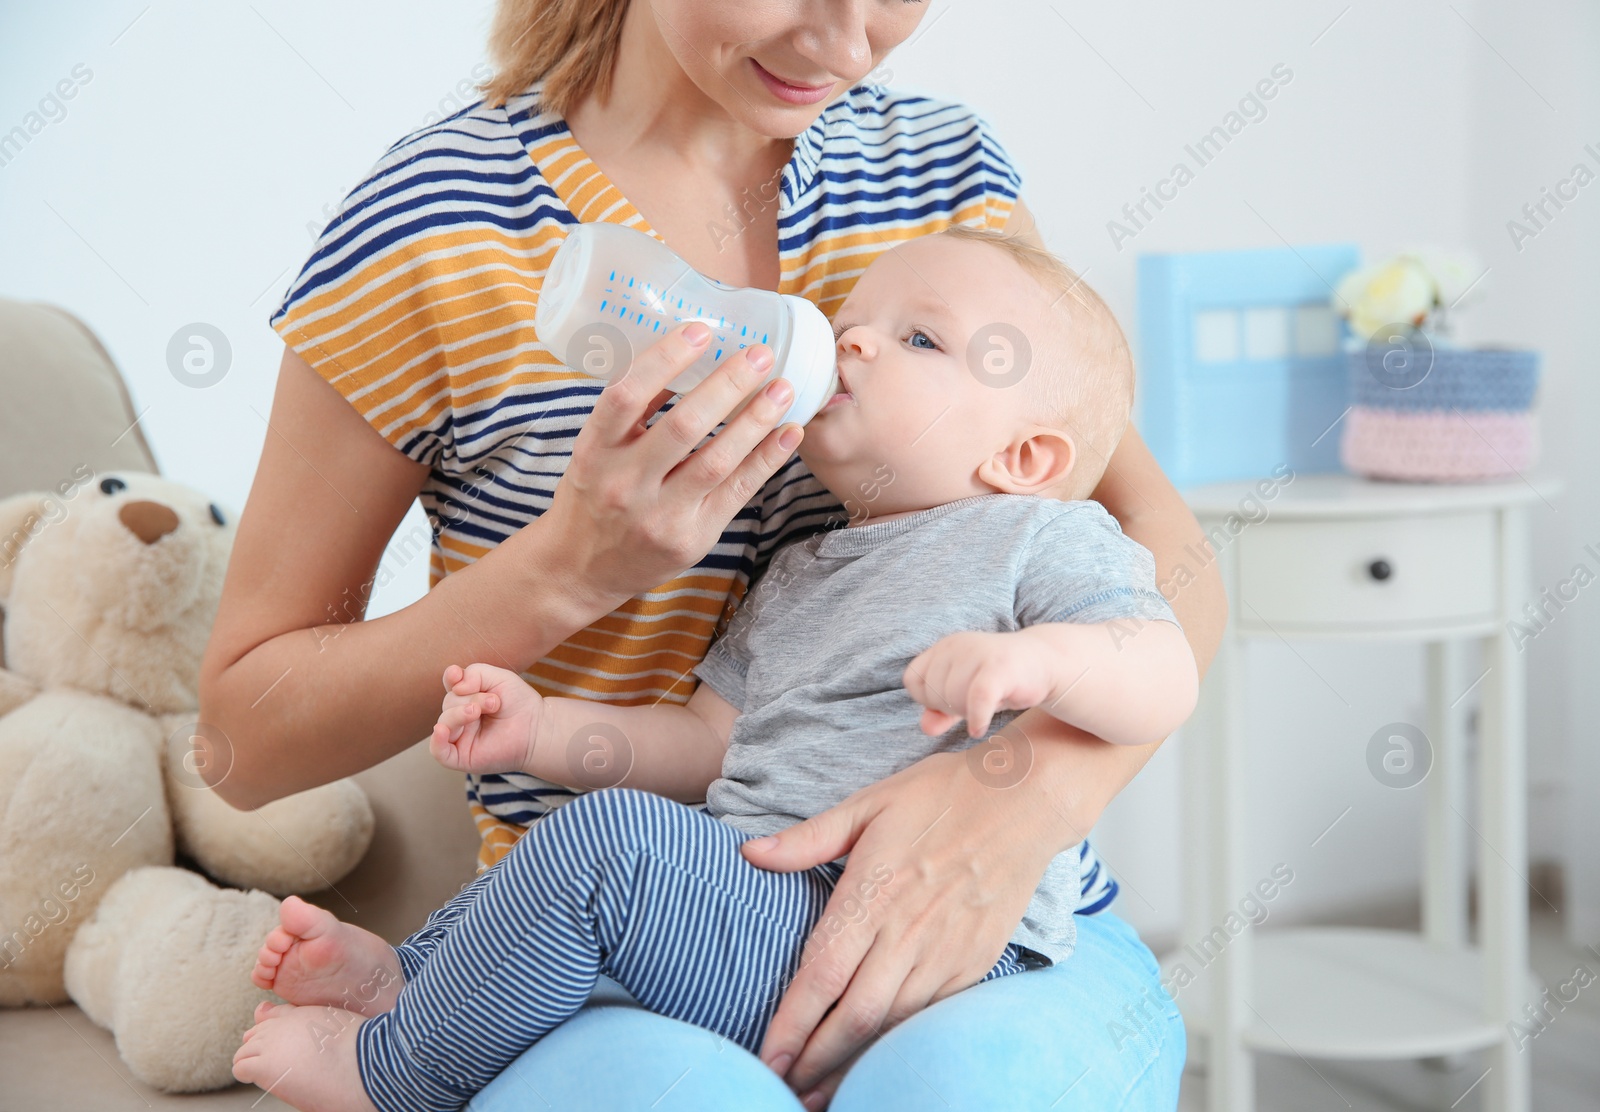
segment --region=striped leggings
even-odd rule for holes
[[[604,789],[580,796],[536,822],[503,860],[482,874],[396,949],[406,981],[393,1010],[366,1021],[357,1029],[357,1058],[364,1089],[381,1112],[459,1109],[536,1042],[582,1007],[601,974],[607,974],[650,1010],[709,1029],[755,1052],[843,870],[832,862],[800,873],[770,873],[747,863],[737,847],[751,835],[686,805],[633,789]],[[828,940],[865,917],[867,906],[893,884],[892,870],[879,865],[879,875],[863,880],[840,921],[826,926],[818,939]],[[1031,952],[1010,944],[983,981],[1026,969]]]

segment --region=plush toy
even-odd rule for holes
[[[198,1091],[232,1085],[231,1058],[259,1000],[277,998],[249,983],[255,952],[277,919],[278,896],[329,888],[358,863],[372,839],[373,812],[362,790],[343,780],[247,812],[234,809],[210,791],[195,765],[197,753],[219,763],[229,761],[230,741],[196,718],[199,664],[218,604],[234,531],[234,516],[196,492],[153,475],[130,472],[80,478],[57,492],[19,495],[0,501],[0,606],[5,611],[0,686],[0,1005],[56,1003],[71,997],[93,1021],[111,1030],[133,1075],[168,1091]],[[251,890],[223,889],[174,864],[176,850],[221,882]],[[226,768],[206,770],[213,782]]]

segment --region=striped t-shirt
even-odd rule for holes
[[[662,238],[578,146],[562,118],[542,106],[537,84],[499,108],[480,103],[406,136],[387,151],[327,226],[271,321],[272,327],[398,450],[431,468],[419,498],[434,528],[428,585],[471,563],[544,512],[603,382],[565,368],[534,334],[534,311],[547,264],[573,222],[613,221]],[[1001,229],[1015,204],[1021,179],[984,120],[965,106],[863,84],[834,101],[796,141],[776,195],[782,292],[806,296],[831,318],[869,263],[899,243],[956,224]],[[777,546],[848,521],[844,509],[795,456],[773,477],[695,567],[630,600],[559,646],[523,674],[539,692],[630,705],[686,702],[698,683],[691,672]],[[480,870],[500,859],[530,823],[576,793],[526,774],[468,775],[467,800],[483,839]],[[1103,909],[1117,889],[1084,842],[1084,913]]]

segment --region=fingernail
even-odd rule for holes
[[[765,370],[771,367],[773,360],[771,349],[763,345],[755,345],[748,349],[746,358],[748,363],[758,370]]]
[[[780,1055],[768,1065],[775,1073],[781,1077],[787,1072],[793,1061],[793,1055],[786,1053]]]
[[[779,839],[775,836],[770,835],[754,839],[748,843],[750,847],[760,851],[766,851],[774,848],[778,845]]]
[[[772,401],[782,404],[788,403],[792,397],[792,389],[787,381],[780,378],[768,385],[765,392]]]
[[[694,322],[687,326],[684,332],[684,336],[692,345],[699,346],[706,344],[710,337],[710,328],[702,322]]]
[[[790,427],[780,434],[778,442],[780,447],[787,451],[794,449],[801,440],[802,432],[798,427]]]
[[[802,1098],[801,1102],[805,1108],[811,1112],[815,1112],[823,1107],[825,1102],[823,1094],[817,1091],[812,1091]]]

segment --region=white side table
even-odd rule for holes
[[[1508,1024],[1537,993],[1527,959],[1525,665],[1508,628],[1529,600],[1529,512],[1559,493],[1560,481],[1545,477],[1471,485],[1376,482],[1345,474],[1315,474],[1273,481],[1213,484],[1183,492],[1211,540],[1230,602],[1230,619],[1184,738],[1184,836],[1203,868],[1185,870],[1185,946],[1162,962],[1166,978],[1182,963],[1199,976],[1177,993],[1186,1024],[1208,1046],[1208,1107],[1219,1112],[1253,1112],[1253,1052],[1293,1053],[1309,1057],[1378,1059],[1438,1056],[1490,1048],[1489,1072],[1477,1083],[1489,1112],[1527,1112],[1530,1106],[1528,1060]],[[1227,932],[1224,923],[1251,887],[1244,873],[1246,760],[1242,728],[1246,681],[1241,641],[1247,637],[1411,640],[1426,644],[1431,760],[1424,782],[1427,807],[1422,933],[1334,928]],[[1480,691],[1479,945],[1468,946],[1461,696],[1473,682]],[[1456,667],[1464,638],[1481,640],[1486,673],[1475,682]],[[1195,942],[1209,961],[1197,972]]]

